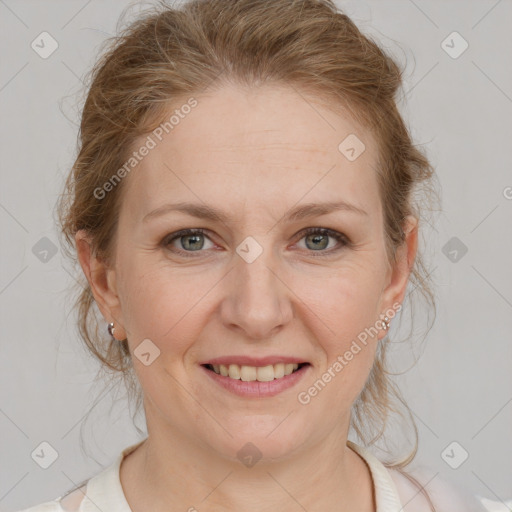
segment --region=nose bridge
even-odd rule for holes
[[[224,319],[231,324],[236,324],[246,331],[247,335],[255,337],[265,337],[278,326],[282,325],[287,317],[285,311],[290,308],[286,304],[287,300],[286,288],[279,278],[279,261],[274,256],[270,241],[273,237],[267,236],[264,243],[248,236],[237,248],[239,260],[233,269],[228,293],[230,302],[229,317]]]

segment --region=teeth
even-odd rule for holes
[[[224,365],[212,365],[215,372],[223,376],[244,381],[255,381],[266,382],[274,380],[290,374],[297,369],[299,365],[296,363],[276,363],[278,364],[261,367],[248,366],[244,365],[240,366],[236,364]]]
[[[263,382],[270,381],[274,380],[274,369],[273,365],[267,365],[269,366],[262,367],[258,367],[257,369],[256,376],[256,380]]]
[[[241,370],[239,366],[234,364],[230,364],[228,370],[228,376],[231,378],[236,379],[240,379],[240,370]]]
[[[246,366],[242,366],[241,365],[239,374],[242,381],[252,381],[257,380],[257,374],[258,370],[256,367]]]
[[[274,365],[274,378],[282,378],[285,374],[285,366],[283,363],[279,363],[279,364]]]

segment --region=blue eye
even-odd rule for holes
[[[313,247],[317,247],[307,252],[318,252],[313,257],[320,257],[327,256],[342,249],[346,246],[350,246],[351,242],[345,235],[336,231],[325,228],[308,228],[300,233],[301,236],[300,240],[305,239],[311,243]],[[209,239],[202,228],[186,229],[169,235],[162,240],[162,245],[170,250],[186,257],[195,257],[189,253],[200,252],[204,247],[204,238]],[[329,245],[328,241],[329,237],[335,239],[341,246],[327,251],[323,250]],[[181,239],[181,248],[174,247],[170,248],[174,241]],[[327,241],[326,245],[323,241]]]

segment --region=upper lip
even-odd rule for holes
[[[264,357],[257,357],[232,355],[233,356],[223,356],[207,360],[200,363],[202,365],[208,364],[215,365],[223,365],[236,364],[240,366],[244,365],[249,366],[254,366],[258,367],[263,366],[272,365],[280,363],[306,363],[305,359],[294,357],[278,355],[271,355]]]

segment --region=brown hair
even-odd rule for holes
[[[118,35],[107,40],[105,50],[88,75],[88,91],[81,117],[78,154],[58,205],[59,222],[69,257],[76,262],[74,234],[81,229],[88,231],[97,255],[109,262],[113,262],[118,214],[124,188],[123,180],[100,200],[93,191],[102,187],[127,160],[137,140],[157,127],[168,114],[170,104],[202,92],[214,90],[229,82],[248,87],[269,84],[290,86],[325,102],[331,109],[344,108],[373,135],[378,145],[379,160],[376,168],[383,209],[387,252],[391,263],[397,248],[404,243],[403,221],[409,213],[420,219],[421,202],[431,196],[434,170],[426,157],[414,144],[398,109],[397,96],[401,89],[403,69],[368,36],[364,36],[352,21],[329,0],[193,0],[172,9],[163,0],[141,15]],[[415,433],[414,449],[406,458],[385,463],[401,471],[417,455],[418,435],[414,419],[391,378],[386,359],[387,342],[379,343],[374,364],[364,388],[353,406],[351,426],[364,444],[371,445],[382,437],[390,412],[401,414],[398,404],[405,406]],[[81,271],[77,269],[82,280],[75,304],[79,317],[79,332],[88,348],[107,370],[123,377],[127,388],[140,406],[142,399],[126,344],[111,343],[89,287]],[[418,252],[410,277],[414,292],[418,291],[435,312],[435,304],[422,254]]]

